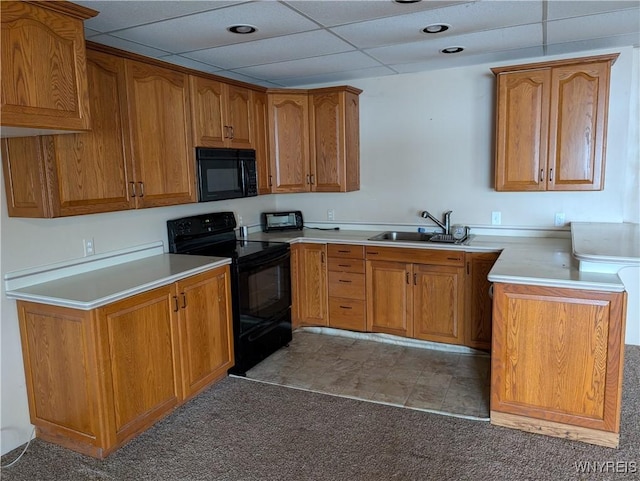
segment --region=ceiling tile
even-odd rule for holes
[[[349,51],[355,48],[325,30],[313,31],[266,39],[186,53],[182,55],[201,61],[218,65],[226,69],[233,69],[241,67],[285,61]]]
[[[380,66],[380,64],[370,57],[360,52],[348,52],[331,55],[305,59],[237,69],[236,72],[260,78],[270,79],[277,82],[280,79],[296,77],[309,76],[349,70]]]
[[[404,44],[369,49],[365,51],[385,64],[392,65],[423,61],[423,60],[442,56],[449,58],[473,55],[493,50],[498,51],[529,47],[540,45],[542,40],[542,27],[538,24],[533,24],[496,30],[490,30],[458,36],[446,37]],[[461,46],[465,48],[463,53],[447,55],[439,53],[441,49],[452,46]]]
[[[548,7],[547,20],[559,19],[614,11],[616,10],[638,8],[638,1],[618,1],[612,0],[590,1],[585,1],[549,0]]]
[[[552,44],[573,41],[620,35],[631,33],[637,33],[640,29],[640,9],[635,9],[631,15],[628,11],[620,11],[560,20],[556,20],[547,22],[547,43]]]
[[[640,47],[640,37],[636,34],[628,34],[619,36],[603,37],[596,39],[589,39],[577,41],[554,44],[547,47],[547,54],[551,55],[572,53],[593,50],[617,48],[632,46]]]
[[[102,32],[107,32],[147,23],[155,22],[167,19],[218,8],[242,2],[226,1],[128,1],[121,0],[108,1],[81,0],[74,2],[101,12],[97,16],[85,21],[85,25],[94,30]]]
[[[355,45],[359,48],[368,48],[417,41],[437,39],[479,31],[540,22],[542,18],[542,4],[538,1],[513,1],[485,2],[452,6],[413,14],[381,19],[333,28],[331,30]],[[424,27],[435,23],[445,23],[452,26],[449,30],[440,34],[427,34],[420,32]]]
[[[317,29],[317,25],[294,11],[276,2],[266,1],[240,5],[187,16],[128,29],[117,32],[116,36],[147,45],[151,45],[173,53],[180,53],[219,46],[247,42],[259,39]],[[226,31],[227,27],[237,24],[248,24],[259,28],[256,33],[249,35],[239,35]]]
[[[89,38],[91,41],[138,54],[155,58],[168,55],[169,52],[132,42],[106,34],[103,34]]]
[[[415,3],[401,4],[391,1],[360,1],[354,0],[348,1],[340,0],[334,1],[323,0],[319,1],[290,1],[284,2],[324,26],[332,26],[378,18],[393,16],[433,9],[445,6],[472,2],[466,1],[442,1],[432,0]]]
[[[278,80],[278,83],[285,87],[294,87],[306,85],[344,82],[349,80],[365,78],[373,78],[397,74],[397,72],[387,67],[380,66],[362,69],[344,71],[317,75],[304,77],[297,77]]]
[[[201,62],[188,58],[178,55],[167,55],[169,56],[159,57],[160,60],[192,69],[204,72],[211,73],[217,72],[223,70],[220,67]]]

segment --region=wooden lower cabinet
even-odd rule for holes
[[[413,291],[409,282],[411,264],[399,262],[375,261],[367,261],[366,265],[367,299],[367,330],[371,332],[378,332],[407,337],[413,337],[412,309],[413,305],[412,300]]]
[[[294,286],[295,294],[292,299],[293,303],[292,311],[293,323],[294,328],[301,325],[312,326],[328,326],[328,307],[327,271],[326,254],[327,248],[325,244],[300,243],[292,245],[292,254],[294,259],[292,271],[292,285]]]
[[[494,315],[492,353],[491,423],[557,437],[569,438],[616,448],[619,442],[626,292],[618,293],[496,283],[494,290]]]
[[[233,363],[229,289],[229,268],[226,266],[89,311],[18,301],[18,309],[31,421],[35,425],[38,437],[88,455],[103,458],[171,412],[176,407],[222,376]]]
[[[489,291],[492,283],[488,280],[488,275],[500,253],[495,252],[491,253],[466,253],[466,274],[465,295],[466,299],[465,314],[465,346],[486,350],[491,350],[492,328],[492,299]]]

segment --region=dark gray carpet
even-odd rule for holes
[[[620,446],[617,450],[511,430],[480,422],[297,390],[235,378],[224,379],[102,462],[35,439],[17,466],[2,470],[2,480],[265,480],[574,480],[640,479],[640,347],[627,345]],[[578,474],[575,465],[582,462],[598,463],[599,473]],[[19,449],[1,458],[3,465],[15,458]]]

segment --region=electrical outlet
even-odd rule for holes
[[[328,209],[327,212],[327,220],[333,221],[334,219],[335,221],[335,213],[334,209]]]
[[[94,241],[93,237],[88,239],[83,239],[83,242],[84,256],[90,256],[95,254]]]
[[[564,226],[565,224],[565,214],[563,213],[557,213],[555,214],[554,225],[557,226]]]
[[[492,220],[492,225],[501,225],[501,212],[499,211],[493,211],[492,213],[491,222]]]

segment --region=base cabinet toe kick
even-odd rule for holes
[[[496,283],[494,287],[491,390],[491,424],[615,448],[619,446],[619,439],[626,303],[627,292],[607,292],[562,288]]]

